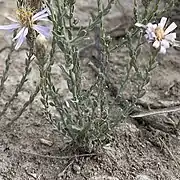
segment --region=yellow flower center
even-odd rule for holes
[[[18,18],[23,26],[30,27],[32,27],[33,22],[32,21],[33,11],[29,9],[24,9],[20,8],[22,9],[18,9],[16,13]]]
[[[159,39],[159,41],[163,39],[164,39],[164,35],[165,37],[163,28],[157,27],[155,30],[155,34],[157,38],[158,41]]]

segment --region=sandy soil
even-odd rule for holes
[[[17,111],[28,98],[35,88],[38,80],[38,72],[36,64],[32,62],[32,71],[28,77],[28,80],[23,90],[7,112],[0,120],[0,180],[58,180],[62,179],[77,180],[134,180],[180,180],[180,139],[177,134],[167,133],[149,126],[139,123],[139,121],[131,120],[131,123],[123,123],[121,127],[115,133],[116,138],[113,143],[104,147],[104,153],[98,156],[86,157],[70,157],[71,153],[62,151],[64,144],[61,137],[58,133],[46,120],[42,112],[42,109],[38,97],[31,106],[10,128],[5,128],[8,121],[16,115]],[[165,57],[160,57],[160,63],[152,75],[152,79],[150,84],[147,88],[148,93],[141,99],[141,103],[152,108],[156,108],[180,105],[180,57],[179,59],[180,52],[174,49],[170,49]],[[7,81],[0,102],[0,108],[1,110],[12,94],[25,68],[25,50],[12,53],[12,62]],[[106,28],[109,30],[121,24],[120,28],[116,30],[112,36],[121,36],[126,28],[131,24],[132,10],[132,0],[122,2],[127,16],[126,20],[122,11],[122,7],[117,7],[113,9],[106,19]],[[80,23],[84,26],[88,23],[89,13],[95,11],[95,0],[77,0],[76,17],[80,19]],[[9,14],[14,14],[15,0],[0,0],[0,25],[9,22],[4,18]],[[114,70],[112,76],[115,83],[119,77],[119,70],[122,64],[119,60],[124,58],[126,52],[114,54],[111,58],[110,63],[110,67]],[[64,96],[68,97],[67,88],[65,81],[60,74],[58,68],[54,67],[53,71],[60,83],[61,91]],[[153,120],[164,118],[177,124],[180,116],[179,112],[165,114],[162,116],[152,116]],[[0,30],[0,49],[10,44],[10,36]],[[8,49],[0,53],[0,77],[5,66],[5,62],[9,50]],[[92,57],[93,49],[87,49],[86,57],[82,56],[85,64]],[[88,77],[93,77],[94,73],[89,67],[85,67],[88,74],[84,74],[85,79],[91,81]],[[52,146],[45,143],[42,139],[52,142]]]

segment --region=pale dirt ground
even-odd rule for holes
[[[33,91],[38,80],[38,73],[36,65],[32,64],[33,69],[23,90],[6,115],[0,121],[0,180],[57,180],[63,179],[78,180],[131,180],[135,179],[140,180],[180,180],[180,139],[173,135],[169,135],[157,130],[150,129],[136,123],[136,125],[124,123],[117,131],[117,135],[116,139],[111,146],[105,147],[105,153],[103,156],[91,158],[75,158],[63,160],[62,159],[41,157],[40,155],[47,155],[56,156],[69,155],[61,150],[64,145],[60,136],[48,123],[43,115],[38,98],[33,104],[13,126],[9,129],[5,128],[7,123],[17,112],[22,105]],[[165,57],[161,58],[159,65],[152,75],[152,79],[150,84],[147,88],[148,92],[142,100],[142,102],[156,108],[180,104],[180,57],[179,59],[180,52],[173,49],[170,49]],[[24,63],[25,51],[13,52],[12,63],[5,89],[0,101],[1,109],[12,93],[25,67]],[[124,27],[128,27],[131,21],[132,13],[132,1],[122,1],[128,20],[126,21],[119,8],[114,8],[106,19],[106,28],[110,30],[121,23],[125,25],[116,31],[114,35],[121,34]],[[95,11],[95,0],[77,0],[76,15],[80,20],[80,23],[85,26],[88,22],[90,12]],[[0,24],[6,23],[5,15],[14,14],[15,1],[11,0],[4,1],[0,0]],[[111,56],[110,63],[110,67],[114,70],[112,76],[115,82],[118,78],[122,62],[119,61],[125,57],[124,52]],[[66,98],[68,96],[66,83],[60,74],[60,70],[55,66],[53,70],[62,92]],[[8,46],[10,42],[8,35],[0,30],[0,48]],[[8,50],[0,53],[0,76],[4,68],[4,63],[7,56]],[[89,67],[85,67],[84,72],[84,80],[92,81],[89,77],[94,77],[94,72]],[[40,142],[41,137],[54,142],[51,147],[45,145]],[[88,57],[92,56],[93,50],[89,48],[84,59],[84,64],[86,64]],[[173,121],[178,120],[180,116],[177,112],[169,115]],[[167,146],[165,146],[159,138],[163,139]],[[62,176],[65,169],[65,174]]]

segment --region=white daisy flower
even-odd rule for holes
[[[160,50],[159,52],[164,54],[166,53],[166,49],[170,47],[170,45],[176,46],[175,45],[179,43],[175,40],[176,38],[176,33],[171,31],[175,30],[177,27],[177,26],[173,21],[166,29],[165,27],[167,20],[167,18],[166,17],[162,17],[160,21],[160,23],[156,24],[149,23],[146,25],[140,24],[142,23],[137,23],[135,24],[136,26],[144,28],[146,33],[145,36],[148,41],[148,42],[152,43],[153,47],[157,49],[159,48]]]
[[[36,31],[40,34],[46,37],[48,37],[50,33],[50,28],[45,26],[39,25],[38,26],[37,21],[42,20],[47,20],[47,18],[50,14],[47,8],[46,8],[39,12],[35,14],[34,13],[32,10],[22,8],[17,10],[17,18],[15,19],[8,17],[8,19],[15,23],[8,25],[4,25],[0,26],[0,29],[3,30],[14,30],[19,29],[18,33],[17,34],[13,39],[15,41],[17,41],[15,47],[16,51],[20,47],[26,38],[26,37],[30,28]]]

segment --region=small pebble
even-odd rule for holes
[[[104,175],[102,176],[94,176],[89,179],[90,180],[120,180],[116,177]]]
[[[73,169],[76,174],[80,174],[81,167],[79,165],[75,164],[73,165]]]
[[[40,141],[41,143],[50,147],[54,144],[53,143],[52,141],[41,138]]]
[[[153,180],[151,178],[146,175],[137,175],[135,179],[136,180]]]

